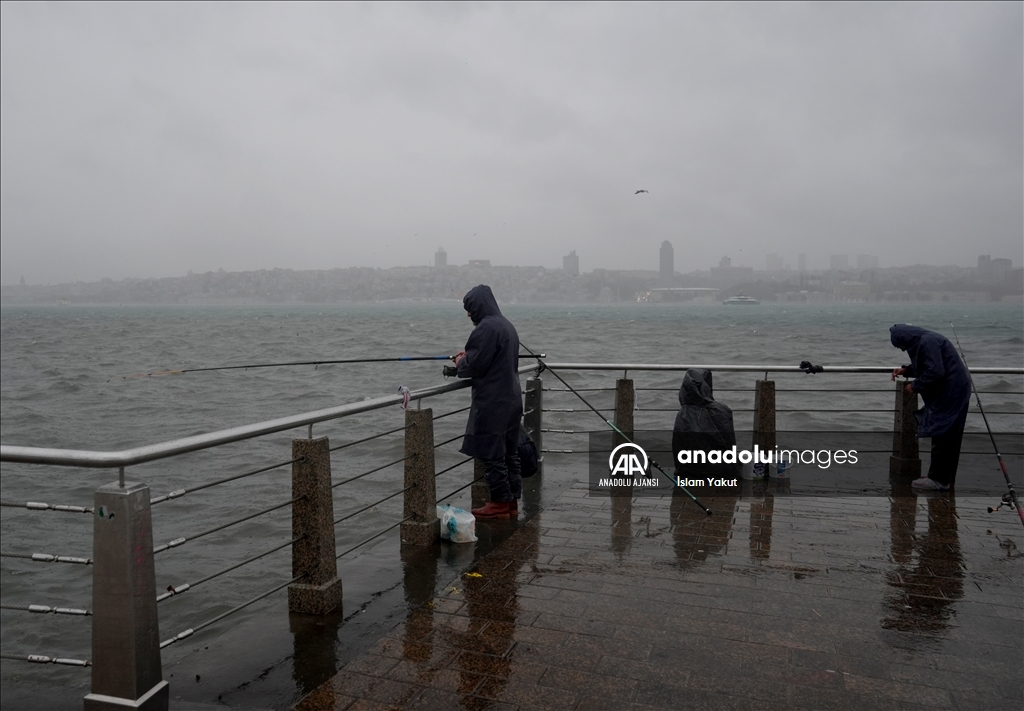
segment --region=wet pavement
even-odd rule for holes
[[[445,584],[420,570],[404,582],[413,611],[366,652],[353,659],[295,706],[298,711],[385,709],[987,709],[1020,709],[1024,703],[1024,561],[1020,521],[1013,512],[985,513],[989,501],[948,495],[828,498],[777,495],[770,491],[713,500],[710,518],[681,495],[662,499],[592,498],[579,486],[566,490],[527,522],[478,522],[483,536],[508,537],[467,571]]]

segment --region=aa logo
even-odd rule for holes
[[[613,477],[617,475],[624,477],[645,476],[648,465],[648,456],[643,448],[633,443],[623,443],[613,449],[609,458],[609,467]]]

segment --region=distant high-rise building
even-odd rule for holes
[[[879,257],[876,255],[861,254],[857,256],[857,269],[877,269],[879,266]]]
[[[784,259],[777,254],[773,253],[766,256],[766,270],[770,272],[778,271],[782,271],[784,267]]]
[[[802,253],[798,255],[798,267],[800,272],[806,271],[806,254]]]
[[[447,256],[446,251],[440,246],[435,255],[435,267],[443,267],[447,266]]]
[[[830,262],[830,268],[833,270],[844,270],[849,268],[849,260],[848,255],[831,255]]]
[[[579,276],[579,259],[574,249],[570,254],[563,257],[563,264],[562,268],[565,273],[570,276]]]
[[[1004,258],[1000,258],[992,259],[990,255],[981,255],[978,259],[977,276],[978,280],[987,283],[1001,283],[1006,280],[1007,276],[1012,270],[1012,260]]]
[[[674,280],[674,251],[670,242],[666,240],[662,243],[660,250],[660,281],[666,286],[671,284]]]

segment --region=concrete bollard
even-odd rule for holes
[[[436,511],[435,457],[432,409],[405,410],[405,442],[404,487],[408,489],[404,494],[403,518],[414,517],[401,523],[400,536],[402,544],[415,545],[432,545],[440,539],[440,525]]]
[[[543,381],[539,375],[528,379],[526,385],[526,390],[524,394],[524,426],[529,436],[536,446],[538,454],[538,469],[536,475],[539,476],[543,474],[543,457],[542,453],[543,439],[542,427]]]
[[[896,385],[896,394],[894,414],[893,447],[890,463],[890,474],[898,477],[909,478],[918,478],[921,474],[921,461],[919,455],[919,446],[917,438],[918,423],[914,413],[918,406],[917,393],[909,394],[905,392],[904,387],[907,381],[898,381]]]
[[[758,445],[761,450],[775,449],[777,443],[776,436],[776,397],[775,382],[768,380],[758,380],[755,384],[755,392],[753,426],[753,444]]]
[[[292,459],[300,459],[292,465],[292,497],[299,499],[292,504],[292,537],[304,536],[292,546],[292,575],[308,574],[301,582],[292,583],[288,588],[288,603],[290,612],[324,615],[341,605],[343,596],[342,582],[337,573],[329,443],[327,437],[316,439],[293,439],[292,444]]]
[[[123,486],[115,482],[99,488],[94,495],[92,676],[91,693],[84,697],[84,710],[89,711],[111,711],[129,708],[150,711],[167,711],[169,702],[169,685],[162,677],[149,487],[142,483],[125,482]]]
[[[629,437],[633,437],[634,427],[634,415],[635,401],[634,380],[626,378],[616,380],[615,410],[614,421],[615,426]],[[616,446],[624,441],[616,432],[613,440]]]

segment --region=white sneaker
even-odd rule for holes
[[[912,488],[925,491],[948,491],[950,487],[947,485],[940,484],[940,483],[927,477],[920,477],[911,483]]]

